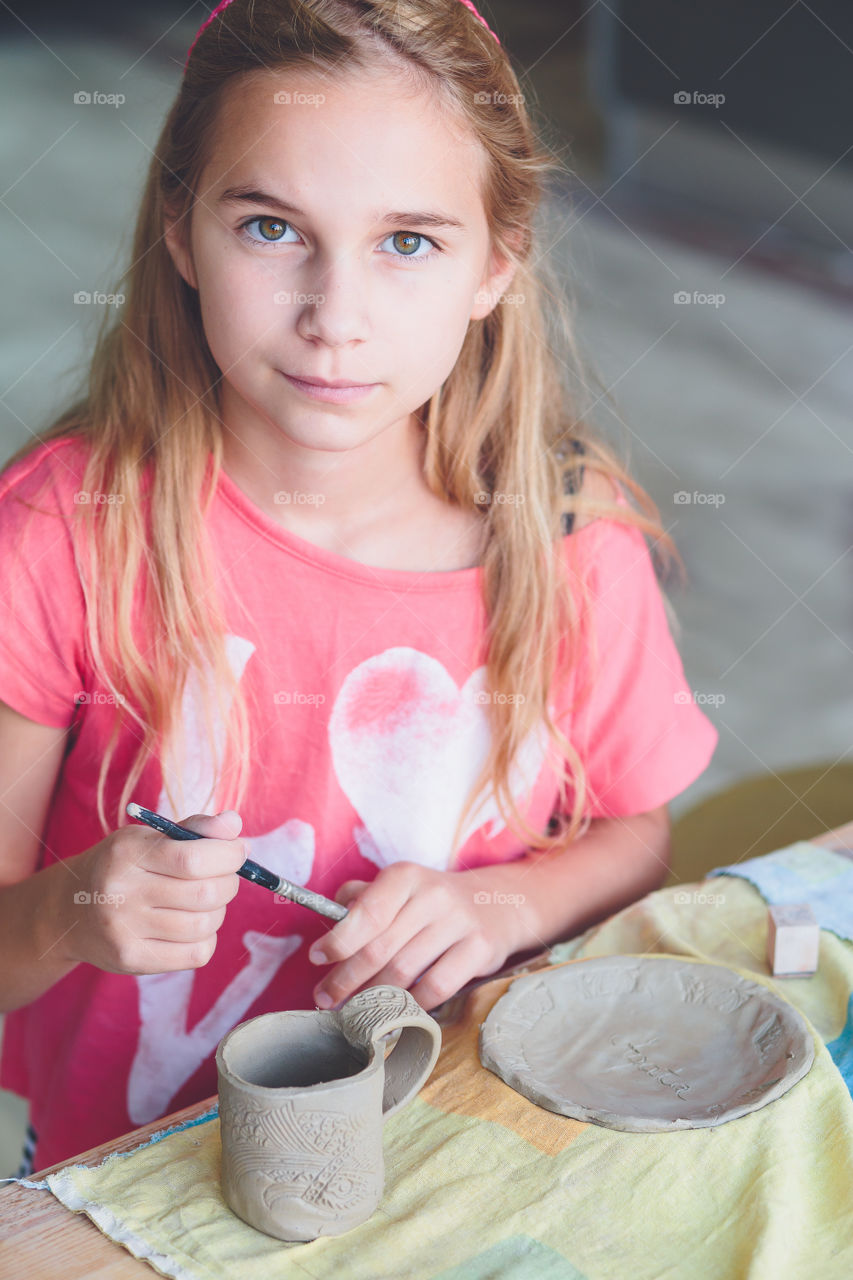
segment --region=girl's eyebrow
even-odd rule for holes
[[[304,211],[277,196],[246,186],[233,186],[225,189],[218,198],[217,204],[231,204],[242,203],[269,208],[273,206],[297,217],[307,217]],[[442,228],[466,229],[463,222],[449,214],[439,211],[408,211],[404,210],[375,215],[375,221],[384,225],[407,226],[412,224]]]

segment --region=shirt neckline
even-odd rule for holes
[[[217,486],[219,494],[244,522],[293,556],[314,567],[339,577],[365,585],[416,590],[470,589],[482,572],[482,564],[454,570],[411,570],[376,567],[327,550],[281,526],[257,506],[220,465]]]

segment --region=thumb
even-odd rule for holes
[[[205,838],[222,839],[233,839],[239,836],[242,826],[242,820],[239,814],[234,810],[229,809],[215,815],[195,814],[181,820],[180,825],[185,826]]]

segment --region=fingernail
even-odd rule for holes
[[[327,992],[321,990],[314,993],[315,1004],[320,1008],[325,1009],[331,1008],[334,1002],[332,998]]]
[[[314,946],[309,951],[309,958],[313,963],[320,964],[327,963],[328,958],[325,952],[321,948]]]

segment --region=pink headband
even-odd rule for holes
[[[232,0],[221,0],[201,25],[188,51],[184,69],[186,71],[190,56],[201,34],[214,19],[228,7]],[[498,36],[488,25],[471,0],[459,0],[467,8],[496,40],[500,44]]]

